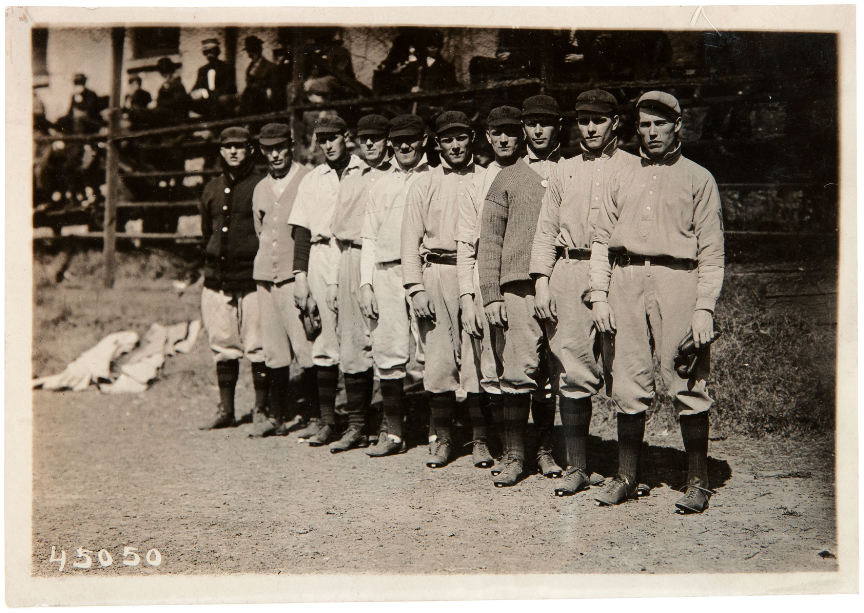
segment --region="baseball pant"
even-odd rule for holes
[[[507,317],[507,323],[503,333],[503,340],[500,353],[503,370],[501,378],[501,391],[516,394],[532,392],[540,400],[547,396],[546,387],[550,380],[548,349],[545,333],[539,322],[534,316],[534,296],[533,283],[529,281],[521,281],[508,284],[503,293]]]
[[[690,379],[680,377],[674,369],[673,361],[678,346],[690,329],[697,296],[698,273],[696,269],[656,265],[647,262],[643,264],[613,267],[608,298],[610,308],[615,318],[617,329],[615,335],[611,369],[612,375],[612,398],[620,412],[635,414],[644,412],[651,406],[656,394],[653,373],[652,352],[649,339],[653,339],[663,381],[681,415],[698,414],[709,410],[713,402],[706,392],[706,379],[709,373],[709,359],[699,360],[696,370]]]
[[[549,283],[550,293],[555,302],[557,310],[557,322],[546,325],[550,350],[553,360],[553,371],[557,374],[559,395],[574,399],[589,398],[601,389],[603,382],[602,371],[599,364],[600,342],[595,343],[595,331],[591,307],[584,302],[583,298],[589,290],[589,260],[559,259],[555,264]]]
[[[496,349],[503,344],[502,332],[500,328],[494,326],[490,326],[486,317],[479,282],[479,274],[476,265],[474,271],[474,297],[475,311],[480,322],[482,335],[480,339],[470,337],[475,355],[479,355],[480,365],[480,388],[485,392],[491,394],[501,394],[500,378],[502,374],[502,364]]]
[[[369,321],[361,312],[358,296],[360,273],[360,248],[355,246],[343,246],[340,255],[337,302],[338,306],[337,326],[340,355],[340,367],[343,373],[354,374],[365,372],[372,367],[372,351]]]
[[[435,312],[434,322],[425,319],[418,322],[420,347],[425,359],[424,390],[437,394],[460,391],[464,393],[479,393],[479,358],[474,351],[470,336],[462,330],[460,324],[459,289],[455,265],[428,263],[423,269],[423,284]]]
[[[373,363],[376,375],[380,379],[405,379],[407,366],[410,358],[410,337],[418,338],[418,332],[415,320],[410,315],[410,308],[403,285],[402,266],[400,262],[377,263],[373,273],[372,285],[378,308],[378,319],[370,321]]]
[[[263,350],[267,367],[278,368],[294,365],[302,369],[310,368],[312,364],[312,344],[306,337],[299,310],[294,299],[293,279],[279,283],[257,282],[257,289]]]
[[[337,280],[339,263],[338,252],[327,242],[319,242],[311,245],[308,269],[308,283],[311,295],[317,304],[321,321],[321,331],[313,342],[312,347],[313,362],[315,366],[331,367],[339,364],[340,358],[337,330],[337,314],[327,306],[327,279]]]
[[[202,289],[201,306],[203,324],[208,334],[209,345],[216,362],[241,359],[244,355],[252,362],[264,362],[265,358],[262,346],[258,298],[257,292],[226,292],[213,290],[206,287]]]

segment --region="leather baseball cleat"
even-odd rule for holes
[[[349,450],[355,448],[368,446],[368,439],[362,432],[361,426],[349,426],[340,439],[330,444],[329,449],[331,453],[337,453]]]
[[[594,497],[595,501],[601,506],[610,506],[620,504],[626,500],[635,498],[636,484],[630,482],[627,478],[617,475]]]
[[[203,426],[199,427],[200,430],[211,430],[232,427],[236,426],[237,424],[234,417],[233,412],[227,412],[220,404],[217,408],[217,414],[214,419]]]
[[[321,428],[321,417],[312,417],[303,429],[297,431],[297,438],[308,438],[316,435]]]
[[[314,447],[323,446],[329,443],[334,438],[333,427],[327,424],[323,424],[319,429],[316,434],[308,438],[307,441],[309,445]]]
[[[684,495],[675,502],[677,512],[684,514],[702,513],[708,506],[710,496],[716,492],[704,486],[703,482],[698,479],[693,479],[684,487]]]
[[[586,472],[579,468],[573,467],[568,467],[565,472],[561,481],[560,485],[556,486],[554,491],[557,496],[569,496],[588,488],[590,484],[590,479]]]
[[[480,468],[488,468],[492,466],[494,462],[485,440],[473,440],[472,458],[474,466]]]
[[[444,466],[449,462],[452,450],[452,445],[449,439],[437,438],[430,447],[430,456],[426,461],[426,466],[432,468],[439,468]]]
[[[503,464],[500,471],[493,477],[493,483],[497,488],[514,486],[524,474],[523,462],[517,457],[510,456],[503,459]]]
[[[560,478],[562,474],[562,469],[555,461],[550,450],[542,449],[537,452],[537,467],[539,472],[548,478]]]
[[[365,453],[371,457],[381,457],[403,453],[405,452],[407,447],[404,440],[398,442],[385,433],[380,433],[377,444],[368,448]]]

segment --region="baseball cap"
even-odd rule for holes
[[[521,110],[515,107],[506,105],[493,108],[487,118],[487,126],[490,128],[506,125],[521,126]]]
[[[343,119],[338,116],[325,116],[315,120],[314,131],[315,134],[324,133],[339,133],[343,132],[347,129],[347,125]]]
[[[471,129],[471,124],[467,116],[462,111],[443,111],[435,120],[435,131],[437,135],[451,129],[458,128]]]
[[[395,117],[390,121],[389,130],[389,137],[392,138],[403,136],[422,136],[425,132],[425,125],[423,121],[419,116],[411,114],[402,114]]]
[[[560,118],[561,115],[558,103],[553,97],[541,94],[527,98],[523,102],[521,116],[522,118],[540,116]]]
[[[292,141],[290,126],[280,123],[269,123],[262,127],[258,137],[259,144],[263,146],[274,146],[286,142]]]
[[[212,50],[219,50],[220,47],[218,39],[214,38],[210,38],[202,40],[202,52],[206,52]]]
[[[378,114],[371,114],[361,117],[357,124],[357,137],[371,135],[386,136],[390,123],[386,117]]]
[[[654,90],[645,93],[640,96],[636,104],[636,110],[644,106],[658,111],[664,114],[676,118],[681,116],[681,109],[680,104],[676,97],[666,92]]]
[[[610,93],[604,90],[598,89],[594,89],[580,93],[577,97],[574,111],[585,111],[606,114],[613,114],[617,112],[618,103],[615,97]]]
[[[233,143],[240,144],[238,143],[247,144],[251,141],[249,131],[245,128],[238,126],[231,126],[231,127],[224,128],[220,134],[220,144],[224,145]]]

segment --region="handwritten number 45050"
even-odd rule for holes
[[[94,555],[99,567],[111,567],[115,560],[107,549],[101,549],[97,552],[78,547],[76,561],[72,562],[73,568],[86,569],[94,568]],[[140,566],[142,559],[136,547],[124,546],[122,554],[122,565],[130,567]],[[67,559],[66,551],[62,548],[58,556],[56,547],[52,546],[49,562],[59,562],[59,572],[63,572]],[[158,567],[161,563],[162,557],[160,552],[155,548],[147,551],[144,558],[147,564],[153,567]]]

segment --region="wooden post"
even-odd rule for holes
[[[294,158],[298,159],[305,146],[304,140],[305,132],[302,120],[302,111],[297,110],[296,106],[301,100],[303,89],[303,65],[305,58],[303,54],[305,29],[296,26],[292,31],[291,43],[292,67],[292,73],[291,96],[289,102],[289,109],[291,113],[290,125],[294,140]]]
[[[106,184],[107,190],[104,217],[103,253],[104,265],[104,286],[111,289],[114,285],[115,271],[116,227],[116,210],[119,193],[119,158],[117,137],[120,131],[120,124],[121,102],[120,98],[125,31],[125,27],[113,27],[111,31],[112,47],[112,81],[110,95],[106,169]]]

